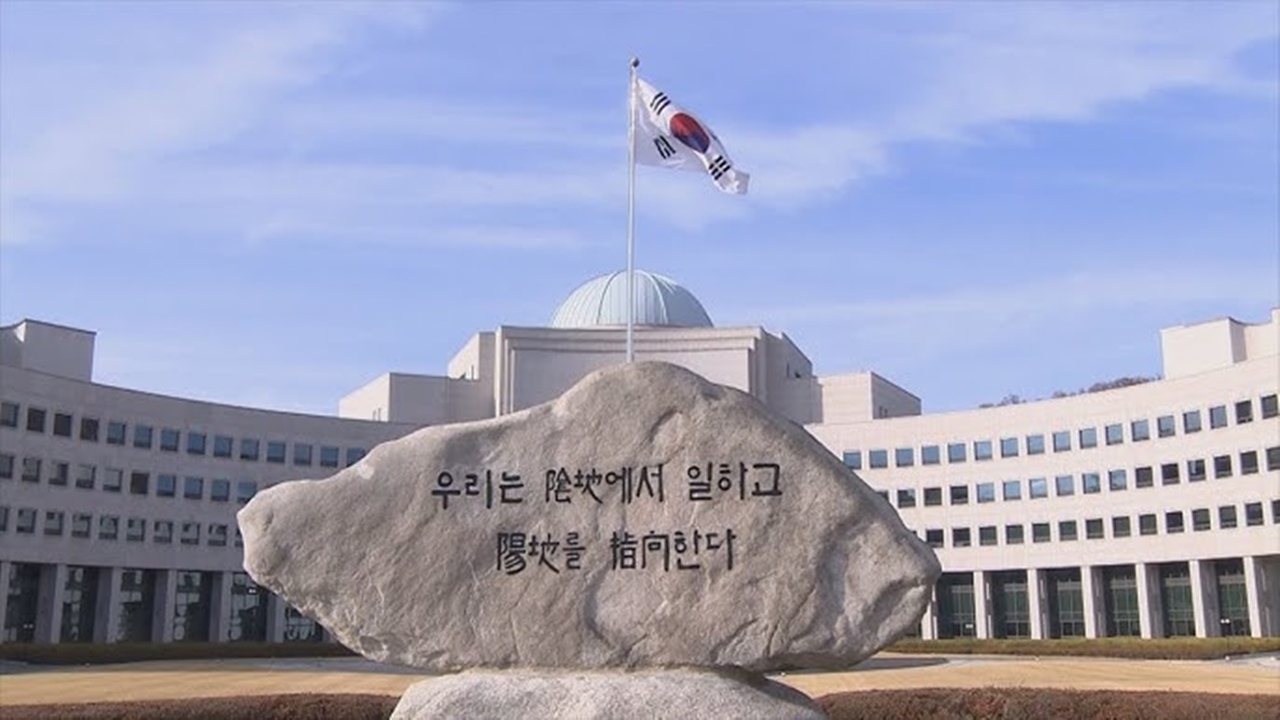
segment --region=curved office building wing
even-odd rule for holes
[[[1063,398],[950,413],[922,414],[920,398],[871,371],[816,377],[809,360],[786,336],[757,327],[713,328],[694,295],[658,275],[636,301],[655,311],[636,329],[636,356],[682,364],[717,382],[742,389],[808,429],[896,508],[907,527],[936,549],[945,571],[918,634],[927,637],[1203,636],[1280,634],[1280,308],[1258,325],[1227,318],[1162,330],[1163,379]],[[621,296],[608,276],[583,286],[557,312],[559,328],[502,327],[476,334],[447,365],[446,375],[387,372],[339,399],[337,416],[315,416],[210,403],[97,384],[92,379],[94,333],[30,320],[0,329],[0,582],[5,582],[3,642],[323,640],[324,630],[252,582],[244,572],[235,513],[257,490],[288,479],[324,477],[359,460],[373,446],[427,425],[490,418],[550,400],[591,370],[622,360],[626,339],[611,308]]]

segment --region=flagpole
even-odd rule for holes
[[[626,363],[634,362],[634,211],[635,189],[635,133],[636,103],[636,82],[639,59],[632,56],[630,63],[628,102],[629,109],[628,130],[628,191],[627,230],[627,268],[626,272],[627,292]]]

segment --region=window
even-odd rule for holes
[[[952,547],[969,547],[971,543],[970,528],[952,528]]]
[[[1083,449],[1096,447],[1098,441],[1096,428],[1091,427],[1079,430],[1079,446]]]
[[[1019,445],[1017,437],[1009,437],[1000,439],[1001,458],[1015,457],[1019,455]]]
[[[200,541],[200,523],[189,521],[182,523],[180,539],[181,544],[188,545],[198,545]]]
[[[1265,419],[1269,419],[1280,415],[1280,400],[1277,394],[1274,393],[1260,397],[1260,402],[1261,416]]]
[[[1130,425],[1131,439],[1134,442],[1144,441],[1150,439],[1150,434],[1149,421],[1145,419],[1133,420]]]
[[[74,513],[72,519],[71,532],[71,536],[77,538],[87,538],[90,536],[92,516],[88,514],[80,513]]]
[[[104,473],[103,490],[109,492],[119,492],[122,490],[124,470],[114,468],[106,468]]]
[[[170,452],[177,452],[179,448],[181,434],[179,430],[168,428],[162,428],[160,435],[160,450]]]
[[[346,449],[346,465],[349,466],[356,464],[368,453],[364,448],[356,447]]]
[[[214,501],[225,502],[230,500],[230,481],[226,479],[213,479],[211,482],[210,495],[210,499]]]
[[[1209,421],[1211,429],[1216,429],[1224,427],[1228,424],[1227,415],[1227,410],[1225,405],[1217,405],[1209,408]]]
[[[22,480],[26,482],[36,483],[40,482],[42,464],[42,460],[38,458],[24,457],[23,462]]]
[[[0,403],[0,427],[18,428],[20,410],[20,406],[12,402],[5,401]]]
[[[286,459],[286,443],[282,441],[268,441],[266,453],[266,461],[270,463],[284,463]]]
[[[293,464],[302,466],[310,466],[312,463],[312,446],[309,444],[295,443],[294,448],[294,457]],[[854,470],[862,469],[862,458],[861,451],[848,451],[844,453],[844,460],[846,465]]]
[[[187,499],[194,499],[198,500],[203,498],[204,479],[200,477],[191,477],[189,476],[184,479],[184,491],[183,496]]]
[[[226,524],[210,524],[208,527],[208,545],[218,547],[226,546],[227,542],[228,528]]]
[[[220,458],[231,458],[233,453],[233,438],[227,436],[215,435],[213,445],[213,456]]]
[[[875,492],[879,496],[887,503],[889,502],[889,492],[886,490],[879,490]]]
[[[244,504],[251,500],[257,491],[257,483],[253,481],[239,481],[237,484],[237,502]]]
[[[1007,480],[1002,483],[1002,496],[1005,501],[1009,501],[1020,500],[1022,495],[1021,481],[1017,480]]]
[[[962,463],[966,461],[967,455],[966,445],[963,443],[950,443],[947,445],[948,463]]]
[[[126,526],[126,541],[133,542],[144,542],[146,534],[146,519],[133,517],[127,519]]]
[[[87,464],[79,464],[75,481],[75,486],[80,489],[94,489],[96,482],[96,466]]]
[[[1201,508],[1192,510],[1193,531],[1207,531],[1211,529],[1210,520],[1210,511],[1206,508]]]
[[[1192,459],[1187,461],[1187,470],[1188,482],[1197,482],[1205,480],[1207,476],[1205,463],[1203,459]]]
[[[172,544],[173,530],[173,525],[172,521],[162,520],[158,520],[153,522],[153,540],[155,543],[168,544]]]
[[[130,493],[138,495],[147,495],[149,492],[149,473],[140,471],[133,471],[130,477]]]
[[[1135,468],[1135,488],[1148,488],[1153,486],[1153,468],[1149,466]]]
[[[1053,452],[1065,452],[1071,450],[1071,436],[1069,431],[1057,431],[1052,434]]]
[[[1108,472],[1109,488],[1112,491],[1123,491],[1127,489],[1127,472],[1123,469],[1113,469]]]
[[[1027,455],[1034,455],[1043,454],[1045,450],[1045,437],[1041,434],[1035,434],[1026,436]]]
[[[1219,507],[1219,529],[1232,529],[1237,527],[1237,513],[1236,506],[1232,505]]]
[[[1112,533],[1113,537],[1118,538],[1129,537],[1131,533],[1131,525],[1129,516],[1114,516],[1112,519]]]
[[[47,536],[61,536],[64,532],[64,523],[65,513],[62,511],[51,511],[45,512],[44,533]]]
[[[135,425],[134,432],[134,439],[133,443],[135,448],[146,449],[151,449],[153,442],[153,428],[148,425]]]
[[[81,419],[80,428],[80,440],[84,441],[95,442],[99,441],[100,422],[98,419],[85,417]]]
[[[1055,490],[1057,496],[1069,496],[1074,495],[1074,479],[1072,475],[1060,475],[1055,478]]]
[[[1272,520],[1273,524],[1280,524],[1280,500],[1273,500],[1271,502]]]
[[[963,505],[968,504],[969,492],[967,485],[951,485],[949,491],[951,505]]]
[[[1166,513],[1165,523],[1166,527],[1166,532],[1171,534],[1182,533],[1184,530],[1184,519],[1182,511],[1171,511]]]
[[[992,444],[990,440],[974,441],[974,457],[976,461],[984,461],[992,459]]]
[[[48,484],[56,486],[66,486],[69,482],[69,464],[65,462],[55,461],[50,463],[50,474],[48,480]]]
[[[116,421],[109,421],[107,427],[106,442],[109,444],[122,446],[126,444],[127,431],[127,427],[124,422]]]
[[[1171,485],[1180,483],[1179,467],[1177,463],[1167,463],[1161,465],[1162,485]]]
[[[1048,498],[1047,481],[1045,478],[1032,478],[1028,480],[1029,496],[1032,499]]]
[[[888,457],[887,450],[881,449],[873,449],[869,451],[869,467],[872,469],[880,469],[888,467]],[[320,465],[324,466],[324,448],[322,448]]]
[[[897,505],[899,509],[916,507],[916,494],[914,489],[899,489],[897,492]]]
[[[191,455],[198,455],[202,456],[206,454],[207,435],[202,432],[188,432],[187,437],[187,453]]]
[[[1117,445],[1123,443],[1123,426],[1120,424],[1108,424],[1104,429],[1105,441],[1107,445]]]
[[[993,546],[997,544],[997,528],[994,526],[983,526],[979,528],[979,544],[982,546]]]
[[[1200,432],[1202,428],[1201,415],[1199,410],[1189,411],[1183,413],[1183,421],[1184,433],[1188,434]]]
[[[1073,520],[1067,520],[1058,522],[1059,538],[1060,541],[1076,541],[1078,538],[1078,533],[1077,522]]]
[[[7,532],[9,515],[9,506],[0,506],[0,534]]]
[[[0,479],[12,479],[14,475],[15,458],[12,454],[0,453]]]
[[[1268,471],[1273,471],[1280,470],[1280,446],[1274,446],[1266,448],[1266,467]]]
[[[37,511],[33,508],[18,508],[16,516],[15,532],[22,534],[34,534],[37,518]]]
[[[1224,455],[1220,456],[1215,456],[1213,460],[1214,464],[1214,468],[1215,478],[1227,478],[1232,476],[1232,459],[1230,455]]]
[[[994,483],[990,482],[976,484],[976,488],[977,502],[984,503],[994,502],[996,498],[995,495]]]
[[[1156,518],[1155,514],[1143,514],[1139,516],[1139,530],[1141,536],[1156,535],[1157,529]]]
[[[940,448],[936,445],[926,445],[921,448],[921,461],[923,465],[936,465],[940,464]]]
[[[1240,471],[1241,475],[1247,475],[1259,473],[1259,463],[1257,451],[1245,451],[1240,454]]]
[[[1024,528],[1022,524],[1005,525],[1005,541],[1007,545],[1019,544],[1023,544],[1024,540]]]
[[[1263,514],[1262,505],[1259,501],[1254,503],[1247,503],[1245,506],[1246,526],[1257,526],[1263,524]]]
[[[1100,473],[1085,473],[1081,475],[1082,485],[1082,489],[1085,494],[1095,494],[1101,492]]]
[[[26,429],[31,432],[36,432],[41,433],[45,432],[47,413],[44,409],[32,407],[28,407]]]
[[[1049,523],[1032,523],[1032,538],[1034,543],[1046,543],[1051,540],[1050,533],[1050,527]]]
[[[256,461],[259,459],[259,440],[250,438],[242,438],[240,441],[240,452],[239,456],[241,460]]]
[[[941,548],[944,544],[944,532],[940,529],[926,529],[926,543],[932,548]]]
[[[56,436],[61,437],[72,437],[72,429],[73,419],[71,415],[66,413],[55,413],[54,417],[52,433]]]
[[[98,537],[102,540],[116,540],[118,536],[118,517],[114,516],[101,516],[99,519],[99,532]]]
[[[1176,435],[1175,418],[1171,415],[1166,415],[1157,418],[1157,435],[1162,438]]]
[[[174,497],[176,493],[176,476],[169,474],[162,474],[157,476],[156,489],[156,497]]]
[[[906,448],[895,448],[895,467],[910,467],[914,465],[914,452],[913,448],[908,447]]]
[[[940,487],[928,487],[924,489],[924,503],[926,507],[931,506],[938,506],[942,505],[942,492]]]
[[[1235,404],[1236,424],[1242,424],[1252,422],[1253,417],[1251,400],[1240,401]]]

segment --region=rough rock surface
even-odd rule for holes
[[[823,720],[828,715],[806,695],[788,686],[749,673],[707,670],[680,669],[585,673],[533,671],[469,672],[420,682],[408,688],[391,716],[393,720],[424,720],[428,718],[572,718],[576,720],[629,720],[636,718],[683,720],[690,718],[741,718],[783,720]]]
[[[478,667],[544,667],[739,666],[755,670],[848,666],[870,655],[918,623],[941,568],[931,550],[905,528],[894,510],[801,427],[776,415],[745,393],[715,385],[673,364],[648,362],[610,367],[588,376],[555,401],[493,420],[428,428],[375,448],[365,459],[325,480],[286,482],[259,493],[238,515],[244,538],[245,566],[254,579],[326,626],[342,643],[373,659],[442,671]],[[447,509],[437,492],[442,472],[453,477]],[[712,481],[705,500],[692,482],[706,479],[709,468]],[[509,482],[503,503],[502,474],[521,476]],[[730,477],[720,483],[722,462]]]

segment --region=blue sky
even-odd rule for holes
[[[1115,376],[1159,373],[1159,327],[1227,315],[1257,322],[1280,300],[1280,11],[1275,2],[963,3],[424,3],[68,2],[5,0],[0,5],[0,322],[30,317],[98,330],[97,380],[159,392],[301,411],[333,412],[338,397],[386,370],[437,373],[472,333],[501,325],[541,325],[577,283],[625,264],[627,59],[638,54],[643,77],[711,124],[753,184],[747,197],[723,195],[699,174],[638,169],[637,266],[669,274],[697,293],[717,325],[761,325],[794,338],[822,375],[871,368],[922,396],[927,411],[970,407],[1014,393],[1033,398]]]

